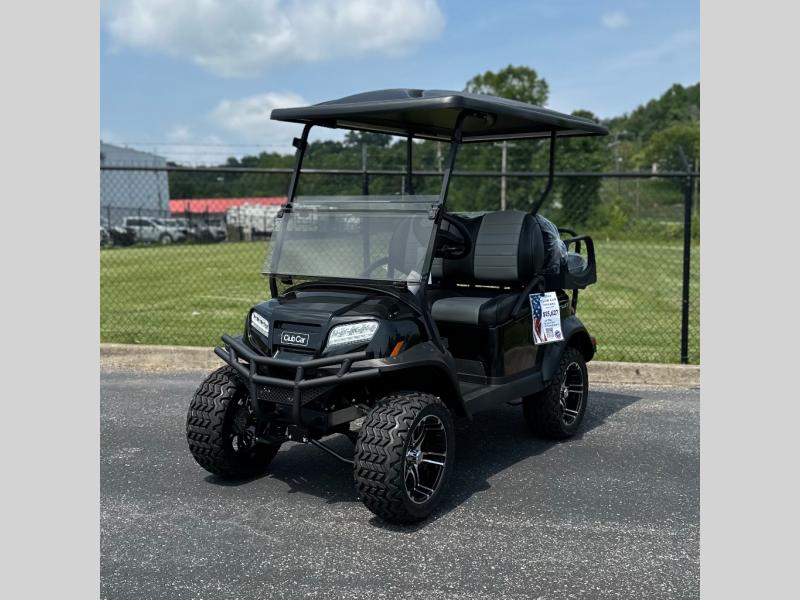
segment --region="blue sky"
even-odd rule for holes
[[[503,2],[442,0],[116,0],[104,0],[101,9],[100,59],[101,91],[101,135],[103,140],[155,151],[187,163],[221,162],[228,155],[266,150],[285,150],[296,128],[269,122],[268,113],[274,107],[316,102],[366,90],[395,87],[461,89],[472,75],[512,64],[532,66],[550,85],[549,107],[566,112],[583,107],[604,118],[619,115],[664,92],[673,83],[691,84],[700,80],[699,1],[674,0],[670,3],[642,0],[508,0]]]

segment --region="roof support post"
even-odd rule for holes
[[[550,194],[553,186],[554,177],[555,161],[556,131],[551,131],[550,135],[549,154],[548,179],[545,189],[539,199],[534,205],[531,211],[531,214],[535,215],[543,204]]]
[[[441,206],[443,211],[446,201],[451,177],[455,164],[459,146],[462,140],[462,125],[464,120],[467,115],[466,111],[461,111],[458,115],[454,127],[453,134],[444,169],[442,184],[440,195]]]
[[[291,176],[287,196],[287,207],[290,207],[294,199],[305,153],[307,146],[307,142],[310,131],[314,123],[306,123],[304,127],[300,138],[294,138],[293,144],[296,149],[294,169]],[[276,278],[273,274],[269,276],[269,284],[271,295],[274,299],[279,296]],[[273,263],[276,263],[280,253],[278,251],[273,257]]]
[[[304,127],[300,138],[294,138],[293,144],[296,149],[294,169],[290,181],[287,196],[287,204],[291,204],[294,199],[305,153],[307,146],[307,142],[310,130],[314,124],[308,122]]]

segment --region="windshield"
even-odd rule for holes
[[[431,210],[440,204],[437,195],[396,196],[297,197],[289,211],[276,221],[272,240],[263,270],[265,274],[285,276],[354,279],[419,283],[434,228]]]

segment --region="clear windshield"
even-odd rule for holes
[[[419,283],[434,226],[430,211],[440,203],[437,195],[421,196],[365,196],[331,197],[309,196],[296,198],[291,211],[276,219],[273,236],[263,273],[284,276],[359,279]]]

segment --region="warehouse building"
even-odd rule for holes
[[[166,171],[153,169],[166,167],[166,159],[158,155],[106,143],[100,141],[101,180],[100,191],[100,216],[112,224],[118,224],[124,216],[161,217],[169,215],[169,190],[168,175]],[[142,170],[114,170],[113,167],[142,167]]]

